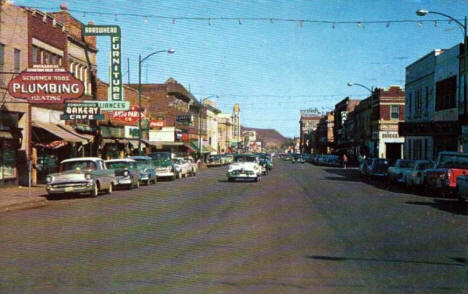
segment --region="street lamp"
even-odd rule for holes
[[[142,102],[141,91],[142,93],[141,84],[141,67],[142,63],[150,57],[156,54],[165,52],[169,54],[171,54],[175,53],[175,49],[170,48],[172,49],[164,50],[159,50],[152,53],[143,58],[142,58],[140,53],[139,58],[138,68],[139,72],[139,85],[138,89],[139,97],[139,107],[138,112],[139,110],[138,129],[138,139],[139,137],[138,144],[138,155],[142,155],[141,145],[142,137],[141,119],[142,117]]]
[[[370,116],[370,127],[371,137],[371,141],[373,141],[373,131],[372,118],[373,110],[372,112],[373,103],[374,87],[372,87],[370,88],[364,85],[357,83],[348,82],[347,85],[350,87],[354,86],[358,86],[363,88],[367,90],[371,93],[370,98],[370,107],[369,107],[371,111]],[[375,153],[376,145],[375,143],[373,146],[373,153]]]
[[[455,18],[449,15],[440,12],[424,10],[425,9],[420,9],[415,12],[419,16],[424,16],[428,14],[434,14],[443,16],[458,24],[463,30],[463,41],[464,51],[463,58],[464,62],[463,66],[465,74],[464,75],[464,104],[463,109],[464,119],[467,112],[467,74],[468,74],[466,66],[467,65],[468,47],[467,41],[468,37],[467,32],[467,16],[464,17],[464,24]],[[461,87],[461,83],[462,67],[459,66],[459,85],[458,89],[459,97],[460,98]]]

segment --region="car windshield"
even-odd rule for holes
[[[135,165],[132,164],[132,162],[122,161],[115,161],[111,162],[106,162],[107,167],[110,169],[126,169],[131,168]]]
[[[60,171],[64,171],[75,170],[79,171],[82,170],[92,170],[96,169],[96,163],[88,160],[89,161],[74,161],[62,163],[60,166]]]
[[[440,159],[438,167],[441,168],[454,168],[467,169],[468,167],[468,155],[460,154],[442,154],[440,158]]]
[[[236,156],[235,158],[235,162],[256,162],[256,158],[253,156]]]
[[[410,168],[414,167],[414,161],[408,160],[400,160],[398,164],[396,165],[402,168]]]

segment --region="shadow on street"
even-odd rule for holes
[[[306,256],[306,258],[318,260],[335,261],[360,261],[379,262],[402,263],[421,264],[436,265],[459,266],[463,267],[465,266],[464,262],[460,262],[464,258],[450,258],[457,263],[451,262],[443,262],[423,261],[415,260],[397,259],[375,258],[353,257],[331,256],[325,256],[309,255],[311,256]]]
[[[434,202],[410,201],[404,203],[414,205],[428,206],[444,211],[456,214],[463,215],[468,215],[468,203],[464,203],[457,201],[459,200],[451,199],[446,199],[448,200],[440,199],[434,199]]]

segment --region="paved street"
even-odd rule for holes
[[[466,286],[466,251],[467,221],[466,206],[461,206],[454,201],[386,191],[381,185],[370,185],[360,180],[356,171],[313,166],[309,164],[295,165],[277,160],[274,172],[257,183],[229,183],[225,181],[225,168],[203,169],[196,178],[165,182],[131,191],[119,191],[96,198],[55,199],[43,208],[0,214],[0,293],[462,293]]]

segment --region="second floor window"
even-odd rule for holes
[[[0,66],[3,66],[4,64],[4,45],[2,44],[0,44]]]
[[[443,110],[456,107],[456,89],[457,85],[456,76],[451,77],[436,83],[436,100],[435,109],[436,111]]]
[[[19,72],[20,70],[20,53],[22,52],[18,49],[14,49],[14,70],[15,72]]]
[[[391,108],[391,119],[399,119],[400,115],[400,109],[399,105],[392,105]]]

